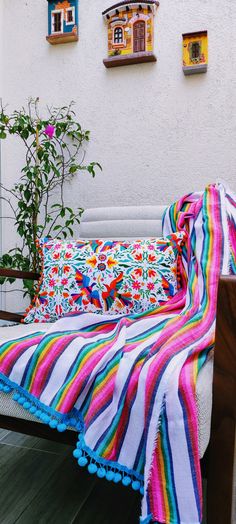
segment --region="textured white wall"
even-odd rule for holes
[[[106,70],[101,60],[107,55],[107,33],[101,13],[113,0],[80,0],[80,39],[78,43],[55,46],[49,45],[44,38],[47,32],[47,0],[1,0],[4,24],[4,42],[2,50],[3,74],[2,96],[12,109],[25,103],[29,96],[39,96],[42,104],[65,104],[72,99],[76,101],[78,114],[83,125],[91,131],[91,141],[87,153],[87,160],[97,160],[103,165],[103,172],[93,180],[87,175],[80,175],[68,190],[70,204],[80,204],[86,207],[116,205],[168,203],[186,192],[201,188],[222,176],[236,189],[235,173],[236,169],[236,70],[235,66],[236,46],[235,30],[236,14],[236,1],[228,0],[162,0],[155,19],[155,50],[158,60],[156,64],[142,64]],[[185,77],[182,72],[182,33],[207,29],[209,34],[209,68],[207,74]],[[3,144],[2,178],[5,182],[11,184],[19,175],[23,155],[17,143]],[[8,223],[7,242],[14,232]]]
[[[161,0],[155,21],[155,49],[158,59],[157,63],[136,65],[107,70],[102,62],[107,50],[106,28],[101,15],[102,10],[110,5],[108,0],[80,0],[80,42],[52,47],[45,40],[47,29],[47,0],[1,0],[4,11],[4,75],[3,98],[13,108],[22,105],[29,96],[39,96],[42,103],[63,104],[73,99],[77,102],[78,113],[83,124],[92,131],[87,158],[100,161],[104,172],[93,181],[86,176],[80,176],[71,193],[72,202],[77,200],[85,206],[117,204],[153,204],[157,202],[169,202],[185,192],[200,188],[219,177],[223,177],[236,189],[235,173],[236,107],[235,89],[236,85],[235,57],[236,53],[235,25],[236,19],[236,3],[231,0],[178,0]],[[198,75],[185,78],[181,68],[181,33],[207,28],[209,35],[209,69],[207,75]],[[19,172],[19,151],[9,145],[5,152],[3,174],[4,180],[15,180]]]

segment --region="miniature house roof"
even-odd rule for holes
[[[115,4],[108,8],[104,11],[102,13],[105,19],[108,19],[115,14],[119,15],[119,12],[123,12],[126,8],[127,12],[131,6],[135,8],[140,9],[144,8],[148,6],[152,9],[158,6],[159,6],[159,2],[156,0],[142,0],[139,2],[136,0],[125,0],[127,1],[122,1]]]

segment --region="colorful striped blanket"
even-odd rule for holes
[[[198,373],[214,345],[217,289],[220,274],[236,273],[236,198],[222,184],[210,186],[202,193],[193,193],[181,199],[167,210],[163,224],[165,235],[178,231],[186,232],[186,245],[183,250],[182,287],[170,301],[157,309],[142,314],[116,318],[91,314],[70,315],[56,322],[48,333],[38,332],[0,345],[0,388],[44,423],[61,432],[72,426],[78,431],[78,440],[74,455],[80,466],[87,467],[89,472],[114,483],[120,482],[142,493],[142,506],[140,522],[147,524],[151,522],[166,524],[200,524],[202,515],[202,499],[195,389]]]

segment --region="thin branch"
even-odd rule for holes
[[[2,185],[4,184],[0,183],[0,188],[9,193],[17,199],[20,200],[20,199],[16,194],[14,191],[9,189]],[[0,197],[0,198],[4,198],[2,197]]]

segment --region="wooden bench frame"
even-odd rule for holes
[[[232,524],[233,477],[234,469],[235,443],[236,409],[236,276],[221,276],[219,284],[217,311],[216,338],[214,362],[212,419],[210,443],[202,461],[203,475],[207,477],[207,524]],[[43,424],[4,415],[0,415],[0,427],[5,429],[69,444],[74,446],[76,441],[76,432],[70,431],[61,434]],[[0,269],[0,277],[6,277],[35,280],[39,280],[39,274],[6,269]],[[18,314],[0,311],[0,319],[9,321],[20,322],[23,316]]]

